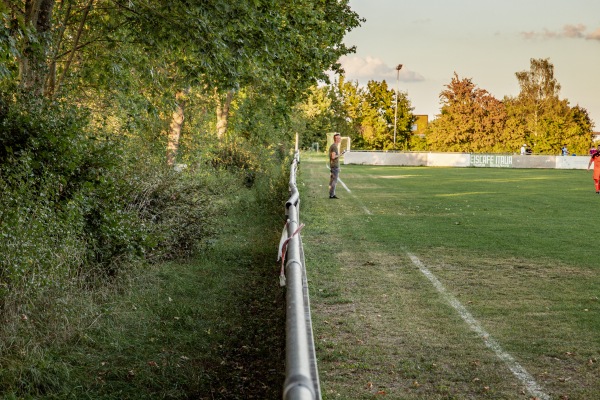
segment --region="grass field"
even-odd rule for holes
[[[338,185],[339,200],[327,199],[328,172],[323,156],[304,156],[300,168],[304,244],[323,399],[564,399],[600,399],[600,284],[596,222],[600,207],[600,196],[595,194],[590,172],[575,170],[551,170],[343,166],[340,178],[350,191]]]

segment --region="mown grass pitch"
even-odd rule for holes
[[[600,397],[600,283],[598,255],[597,221],[600,210],[600,196],[595,194],[590,172],[575,170],[543,170],[351,166],[342,166],[341,178],[351,192],[338,185],[339,201],[327,198],[328,171],[323,156],[304,157],[300,166],[301,218],[306,225],[303,234],[322,391],[325,399],[491,399],[531,399],[537,396],[555,399],[591,399]],[[541,393],[534,392],[500,355],[485,344],[491,339],[534,380]],[[448,300],[448,295],[460,303],[491,338],[481,337]],[[441,294],[409,256],[416,257],[447,291]]]

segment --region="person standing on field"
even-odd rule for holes
[[[339,159],[340,155],[339,150],[339,145],[341,141],[341,137],[339,133],[335,133],[333,138],[335,142],[330,146],[328,154],[329,154],[330,173],[329,192],[329,199],[338,199],[335,192],[340,170]]]
[[[600,145],[598,145],[596,150],[592,155],[589,162],[587,169],[589,172],[591,164],[594,163],[593,178],[594,182],[596,191],[596,194],[600,194]]]

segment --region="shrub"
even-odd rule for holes
[[[250,146],[242,146],[235,143],[224,144],[217,147],[210,152],[208,156],[210,165],[216,169],[224,169],[232,172],[241,173],[246,187],[252,187],[258,174],[262,172],[262,166],[260,160],[260,150],[251,148]]]
[[[181,257],[188,257],[201,248],[202,242],[214,232],[217,216],[218,200],[232,185],[226,177],[214,178],[200,168],[192,168],[179,172],[165,166],[161,168],[140,168],[127,177],[131,187],[135,187],[127,209],[135,212],[148,235],[147,259],[151,261]]]
[[[1,245],[3,253],[0,257],[0,287],[28,292],[34,288],[49,285],[59,285],[71,278],[74,274],[93,269],[92,264],[114,267],[115,260],[128,259],[140,255],[146,236],[134,213],[128,211],[127,183],[117,179],[122,157],[116,142],[107,138],[102,132],[90,133],[86,111],[61,103],[18,95],[12,101],[4,94],[0,109],[0,180],[3,190],[0,194],[0,207],[3,217],[0,221],[0,233],[6,237]]]
[[[52,176],[40,177],[32,177],[25,158],[20,164],[23,168],[20,174],[14,174],[6,178],[0,178],[0,250],[0,300],[10,291],[18,291],[24,296],[28,296],[49,286],[61,287],[66,284],[85,259],[85,245],[80,241],[81,227],[81,212],[75,207],[60,207],[57,201],[60,186]]]

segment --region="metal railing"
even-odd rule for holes
[[[300,198],[296,183],[296,174],[299,162],[299,153],[297,147],[291,167],[289,183],[290,196],[285,206],[286,210],[287,222],[280,241],[279,254],[282,264],[280,283],[286,286],[286,375],[283,391],[283,400],[321,400],[321,395],[312,328],[305,263],[300,231],[304,225],[299,223],[300,205]]]

